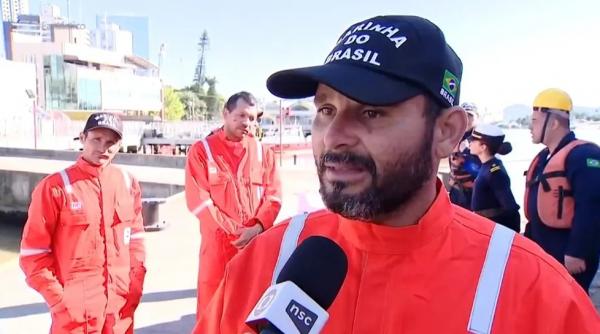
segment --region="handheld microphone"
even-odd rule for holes
[[[246,322],[249,326],[263,334],[275,333],[296,334],[312,334],[319,333],[324,326],[329,316],[326,310],[332,304],[340,289],[346,276],[348,267],[347,258],[341,247],[328,238],[320,236],[313,236],[308,238],[297,247],[278,275],[275,285],[269,287],[249,315]]]

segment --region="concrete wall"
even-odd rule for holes
[[[0,213],[26,212],[31,200],[31,194],[34,188],[46,174],[18,171],[0,170],[0,206]],[[142,198],[167,198],[185,190],[182,186],[148,182],[141,182],[142,194]]]
[[[8,213],[17,212],[26,212],[30,202],[31,193],[33,189],[45,175],[43,174],[24,172],[0,170],[0,198],[0,212]]]
[[[27,211],[33,189],[49,173],[39,173],[40,169],[35,172],[25,170],[21,171],[16,168],[0,169],[0,212],[7,213]],[[150,167],[183,169],[185,165],[185,157],[133,154],[118,154],[114,161],[115,163],[125,165]],[[46,160],[75,161],[80,153],[75,151],[38,150],[0,147],[0,157],[9,157],[26,158]],[[142,198],[166,198],[184,191],[183,183],[177,181],[175,176],[170,183],[150,182],[141,182]],[[146,177],[146,181],[159,181],[159,179]],[[160,169],[155,173],[161,173]]]
[[[183,156],[168,156],[154,155],[132,154],[118,154],[113,163],[125,165],[132,165],[167,168],[184,168],[186,158]],[[54,160],[75,161],[80,153],[77,151],[40,150],[16,148],[0,147],[0,156],[9,157],[17,157],[34,158]]]

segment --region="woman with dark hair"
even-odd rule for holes
[[[482,164],[474,184],[471,207],[472,211],[502,225],[519,232],[520,228],[520,221],[519,206],[515,200],[510,187],[510,179],[500,159],[496,158],[496,154],[505,155],[512,151],[512,147],[510,143],[504,141],[505,136],[501,129],[496,126],[488,124],[483,124],[476,127],[473,131],[470,138],[470,153],[478,156]]]

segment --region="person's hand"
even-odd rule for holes
[[[142,267],[133,268],[130,272],[130,279],[129,292],[127,296],[126,302],[119,312],[119,315],[122,319],[130,317],[133,317],[135,311],[140,303],[143,293],[143,285],[146,272],[145,267],[141,266]]]
[[[71,312],[68,307],[64,302],[64,300],[62,300],[51,307],[50,308],[50,312],[58,316],[61,322],[65,322],[61,325],[66,328],[68,326],[75,326],[87,322],[82,312]]]
[[[128,294],[125,305],[120,309],[119,314],[120,318],[123,319],[133,316],[141,300],[142,294],[141,289],[132,289],[133,291]]]
[[[567,270],[570,274],[578,274],[584,272],[586,269],[586,265],[584,260],[579,258],[574,257],[567,255],[565,255],[564,259],[564,263]]]
[[[240,249],[244,248],[253,238],[263,231],[262,225],[257,223],[258,224],[248,227],[241,227],[237,232],[238,238],[230,243],[236,248]]]

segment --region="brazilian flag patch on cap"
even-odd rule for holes
[[[458,90],[459,82],[458,78],[453,74],[450,71],[446,70],[444,75],[443,82],[443,89],[447,91],[452,97],[456,97],[456,94]]]
[[[588,167],[596,168],[600,168],[600,160],[596,159],[588,158],[586,162]]]

